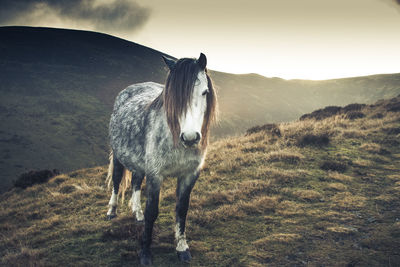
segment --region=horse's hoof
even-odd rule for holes
[[[107,220],[111,220],[117,216],[118,215],[107,215]]]
[[[143,250],[141,250],[140,255],[140,264],[146,266],[152,265],[151,253],[149,252],[143,252]]]
[[[191,261],[192,257],[190,252],[188,248],[186,251],[177,251],[177,255],[180,261],[185,263],[189,263]]]

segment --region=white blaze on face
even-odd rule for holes
[[[191,140],[195,139],[197,133],[201,134],[201,130],[204,118],[204,115],[207,107],[207,103],[206,99],[208,91],[208,84],[206,75],[205,71],[200,71],[195,82],[191,102],[188,107],[186,114],[182,114],[182,116],[180,120],[181,134],[184,134],[187,139]]]

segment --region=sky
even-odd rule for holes
[[[400,0],[228,0],[206,0],[200,1],[188,0],[20,0],[0,0],[0,26],[17,25],[55,27],[99,31],[123,38],[155,49],[175,57],[198,57],[201,51],[207,55],[209,69],[233,73],[256,73],[269,77],[280,77],[286,79],[311,79],[316,80],[386,73],[400,73]]]

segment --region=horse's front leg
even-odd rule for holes
[[[159,210],[159,196],[162,179],[161,177],[147,175],[146,182],[147,199],[144,217],[145,224],[142,239],[140,257],[140,263],[143,265],[151,265],[152,263],[151,252],[150,245],[151,247],[153,226],[155,221],[157,218]]]
[[[131,204],[132,211],[136,216],[136,220],[141,223],[144,219],[144,217],[143,212],[141,206],[141,186],[144,176],[144,174],[137,171],[136,171],[132,173],[132,182],[131,180],[132,187],[132,191]]]
[[[199,176],[199,172],[197,170],[195,173],[187,176],[178,178],[178,182],[176,194],[177,195],[176,214],[175,239],[176,238],[177,245],[176,249],[179,260],[183,262],[190,262],[191,258],[192,258],[186,240],[185,230],[187,213],[189,205],[190,198],[190,194],[194,186],[196,181]]]

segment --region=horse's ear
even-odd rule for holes
[[[175,60],[168,58],[164,56],[162,56],[163,59],[165,63],[171,71],[172,70],[175,68],[176,62]]]
[[[200,53],[200,56],[198,60],[197,59],[199,66],[200,64],[201,69],[205,70],[203,69],[205,69],[207,64],[207,60],[206,56],[202,53]]]

